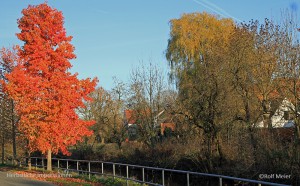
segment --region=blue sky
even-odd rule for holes
[[[167,73],[168,71],[168,64],[164,56],[170,31],[169,23],[170,19],[179,18],[183,13],[200,12],[205,11],[211,13],[218,14],[222,17],[231,17],[237,22],[245,21],[247,22],[252,19],[262,21],[267,18],[279,21],[281,13],[286,10],[291,10],[297,13],[300,7],[300,0],[251,0],[246,1],[236,0],[153,0],[84,0],[48,0],[49,5],[63,12],[65,19],[65,26],[68,34],[73,36],[72,44],[75,46],[76,50],[77,59],[72,61],[73,67],[71,71],[79,73],[79,78],[94,77],[98,77],[99,81],[99,85],[107,89],[112,88],[113,84],[112,76],[115,76],[124,82],[128,81],[131,69],[137,66],[141,63],[149,63],[149,61],[155,63]],[[1,2],[0,11],[0,47],[9,47],[15,44],[21,44],[16,38],[15,33],[19,32],[17,25],[17,19],[21,17],[21,10],[25,8],[30,4],[36,5],[45,2],[42,0],[9,0]]]

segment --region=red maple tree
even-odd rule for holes
[[[38,150],[45,154],[48,153],[48,164],[47,169],[51,170],[51,153],[57,154],[60,150],[63,154],[69,154],[67,147],[75,144],[85,136],[93,134],[89,127],[93,125],[95,121],[85,121],[80,119],[76,112],[76,108],[84,107],[84,100],[91,100],[88,96],[94,89],[98,79],[92,79],[79,80],[76,74],[72,74],[68,71],[71,67],[69,60],[76,58],[73,45],[71,43],[72,36],[67,36],[64,26],[64,20],[62,12],[50,7],[46,3],[35,6],[30,6],[22,11],[23,16],[18,21],[18,26],[21,31],[17,36],[24,44],[18,51],[18,59],[17,64],[11,73],[7,74],[8,83],[5,87],[10,96],[16,101],[16,110],[20,117],[18,128],[27,139],[29,152]]]

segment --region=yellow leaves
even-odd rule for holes
[[[234,22],[230,19],[219,19],[215,16],[204,12],[203,13],[184,14],[180,19],[175,19],[171,20],[171,38],[169,41],[169,45],[168,49],[171,50],[176,48],[180,50],[180,55],[185,56],[189,60],[195,59],[199,59],[200,55],[214,49],[213,48],[217,45],[219,49],[220,48],[224,49],[228,42],[230,34],[231,34],[234,28]]]

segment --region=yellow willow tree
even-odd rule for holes
[[[74,48],[71,42],[72,37],[66,35],[66,31],[63,25],[64,22],[62,12],[52,8],[45,3],[35,6],[30,6],[22,11],[23,17],[18,20],[18,25],[21,32],[16,35],[24,44],[18,51],[18,59],[17,64],[11,72],[5,75],[9,83],[4,84],[5,89],[15,102],[17,112],[20,117],[18,128],[28,142],[28,148],[29,152],[38,150],[47,155],[47,170],[52,170],[51,163],[51,153],[57,153],[60,151],[64,154],[69,154],[67,147],[75,144],[84,136],[93,134],[88,127],[94,124],[94,121],[84,121],[79,118],[76,112],[76,109],[84,106],[83,100],[90,100],[88,94],[93,91],[98,79],[90,80],[91,79],[79,80],[76,74],[72,74],[68,71],[71,67],[70,59],[75,59]]]
[[[230,111],[231,103],[227,101],[231,91],[229,84],[230,82],[226,77],[228,73],[228,67],[225,56],[228,52],[228,45],[230,36],[234,29],[235,23],[230,19],[221,19],[216,16],[205,13],[193,13],[191,14],[185,14],[179,19],[171,20],[171,28],[170,37],[166,54],[168,60],[171,67],[173,77],[177,83],[179,90],[179,98],[184,108],[189,114],[190,123],[200,128],[203,134],[205,143],[204,148],[205,155],[207,162],[207,171],[212,171],[214,158],[218,158],[220,164],[223,157],[220,142],[219,133],[223,125],[231,120]]]

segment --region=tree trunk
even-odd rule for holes
[[[26,157],[28,157],[28,163],[27,161],[28,165],[28,169],[31,170],[31,153],[28,148],[27,148],[26,153]],[[26,142],[27,146],[26,144],[27,147],[29,146],[29,141],[27,138]]]
[[[4,145],[5,140],[4,136],[4,132],[2,130],[2,145],[1,143],[2,147],[2,164],[4,164],[5,148],[5,143]]]
[[[209,173],[213,172],[213,164],[212,159],[211,146],[211,142],[209,142],[209,148],[207,154],[207,158],[206,156],[208,164],[207,167],[208,165],[207,169]]]
[[[298,141],[299,143],[300,141],[300,127],[298,124],[296,127],[296,138]]]
[[[216,144],[217,148],[217,152],[219,157],[219,166],[221,167],[222,166],[223,158],[223,153],[221,145],[221,141],[220,143],[221,140],[219,136],[217,136]]]
[[[48,149],[47,156],[47,171],[52,171],[52,162],[51,153],[51,149]]]
[[[253,149],[253,153],[252,151],[254,162],[254,166],[256,170],[257,168],[258,163],[257,160],[258,162],[257,158],[258,160],[257,152],[258,148],[257,147],[257,141],[255,136],[254,135],[253,127],[252,129],[249,123],[248,125],[248,130],[250,135],[250,139],[251,145]]]
[[[32,169],[31,164],[31,157],[29,155],[28,159],[29,157],[28,162],[28,169],[31,170]]]
[[[12,132],[12,141],[13,145],[12,143],[13,147],[13,159],[12,161],[14,166],[16,162],[17,153],[16,146],[16,130],[14,114],[14,103],[12,99],[11,101],[12,106],[11,109],[11,116]]]
[[[211,134],[205,134],[206,142],[207,146],[207,150],[205,154],[206,154],[207,164],[207,169],[210,174],[213,170],[212,157],[212,138]]]
[[[255,170],[257,167],[257,141],[254,135],[254,131],[251,120],[250,121],[251,116],[250,111],[249,101],[248,100],[244,103],[246,103],[245,107],[246,115],[245,117],[246,121],[245,119],[248,129],[248,130],[250,137],[250,142],[253,149],[252,156],[253,154],[254,164]]]
[[[296,124],[295,138],[294,147],[294,160],[297,164],[298,163],[300,162],[300,126],[298,125],[299,121],[299,119]]]
[[[103,137],[101,137],[101,144],[105,144],[105,138]]]

